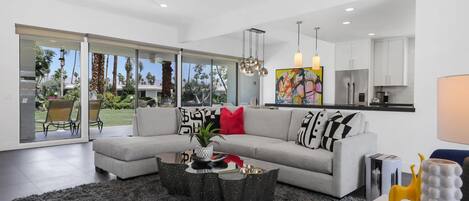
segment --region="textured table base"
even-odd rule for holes
[[[164,163],[157,157],[158,167],[162,185],[166,188],[170,194],[188,195],[195,201],[273,201],[275,188],[278,176],[278,169],[268,170],[261,174],[246,175],[239,173],[189,173],[184,170],[189,166],[185,164],[178,164]]]

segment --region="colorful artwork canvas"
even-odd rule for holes
[[[275,100],[276,104],[298,104],[319,105],[323,105],[323,68],[316,70],[311,67],[307,67],[303,68],[277,69],[275,73],[276,83]]]

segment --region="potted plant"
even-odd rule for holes
[[[220,134],[216,133],[219,129],[215,129],[211,127],[214,125],[210,123],[206,126],[201,126],[198,133],[194,133],[190,134],[190,139],[191,143],[194,137],[196,138],[199,144],[196,148],[195,150],[196,156],[200,159],[205,161],[209,161],[211,158],[213,154],[213,143],[218,143],[217,141],[211,140],[215,137],[218,137],[224,140],[226,139]]]

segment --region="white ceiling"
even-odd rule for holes
[[[370,38],[367,34],[371,32],[376,33],[376,38],[393,36],[414,35],[415,25],[415,0],[292,0],[286,1],[272,0],[151,0],[61,0],[71,4],[78,5],[113,13],[125,15],[163,24],[174,26],[180,29],[182,34],[181,41],[194,41],[214,37],[227,36],[238,39],[242,37],[241,30],[252,27],[260,28],[267,31],[267,38],[269,43],[286,42],[297,39],[292,37],[292,33],[297,33],[296,20],[302,20],[302,34],[314,37],[313,27],[320,26],[319,39],[331,42],[336,42],[359,39]],[[353,12],[345,12],[344,9],[350,7],[356,8]],[[352,21],[351,25],[342,25],[342,21]],[[160,8],[160,3],[168,4],[168,8]]]
[[[303,21],[301,28],[301,33],[311,37],[315,37],[314,27],[319,26],[321,27],[318,33],[318,39],[330,42],[336,42],[347,41],[370,38],[379,38],[397,36],[413,36],[415,33],[415,0],[361,0],[334,7],[294,17],[271,22],[256,26],[256,27],[267,31],[269,37],[273,43],[279,42],[296,41],[296,34],[291,33],[297,33],[297,21]],[[238,33],[227,34],[227,36],[240,39],[242,35]],[[345,12],[345,9],[352,7],[355,9],[351,12]],[[342,25],[343,21],[351,21],[352,23],[348,25]],[[375,33],[375,36],[368,36],[368,33]]]
[[[83,6],[113,13],[127,15],[149,21],[156,22],[167,25],[180,26],[189,24],[199,20],[207,19],[219,16],[227,12],[240,9],[257,4],[261,4],[263,0],[192,0],[61,0],[71,4]],[[167,8],[160,7],[160,4],[168,4]]]

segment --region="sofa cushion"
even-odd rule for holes
[[[295,141],[297,140],[298,132],[302,123],[303,118],[305,117],[308,112],[307,110],[301,110],[296,109],[292,110],[290,126],[289,125],[288,139],[286,140],[291,141]]]
[[[177,132],[177,114],[175,108],[138,108],[136,112],[136,119],[138,135],[141,136],[152,136],[173,134]]]
[[[332,174],[332,169],[333,153],[326,150],[320,149],[310,149],[296,144],[293,140],[288,142],[277,143],[263,144],[257,148],[254,159],[257,159],[280,164],[292,167],[328,174]]]
[[[108,156],[119,160],[126,161],[131,161],[138,160],[155,157],[155,155],[159,153],[170,152],[175,152],[184,151],[188,149],[195,148],[195,141],[190,142],[189,136],[185,135],[179,135],[173,134],[171,135],[164,135],[148,137],[123,137],[101,138],[98,139],[93,142],[93,150],[100,154]]]
[[[291,111],[289,110],[280,110],[258,109],[254,109],[246,108],[244,112],[244,123],[245,133],[248,134],[267,137],[280,139],[287,140],[287,136],[290,125]]]
[[[279,139],[278,139],[264,137],[260,136],[250,135],[243,134],[245,135],[224,135],[226,140],[222,140],[216,139],[220,143],[215,145],[215,150],[218,151],[234,154],[246,157],[253,157],[255,152],[256,148],[263,144],[278,143],[285,142]]]

